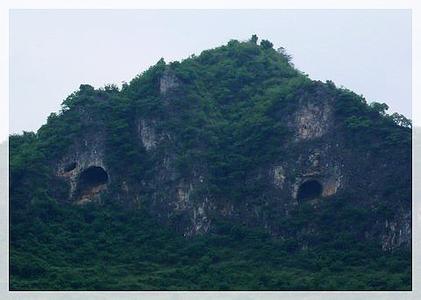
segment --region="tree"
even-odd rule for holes
[[[379,114],[384,116],[389,108],[389,106],[385,103],[374,102],[370,103],[370,108],[374,111],[378,112]]]
[[[329,80],[326,80],[326,84],[329,88],[334,89],[336,88],[336,86],[333,81]]]
[[[291,63],[292,57],[292,56],[287,53],[285,48],[283,47],[279,47],[277,50],[277,52],[287,59],[288,62]]]
[[[251,43],[256,44],[257,44],[258,38],[256,34],[253,34],[250,40]]]
[[[397,125],[409,128],[412,128],[412,121],[404,116],[404,115],[394,112],[390,117]]]
[[[92,85],[86,84],[81,84],[79,88],[81,94],[82,93],[90,93],[94,92],[94,87],[90,86]]]
[[[262,40],[260,44],[261,45],[263,49],[269,49],[273,47],[273,45],[270,41],[266,40]]]

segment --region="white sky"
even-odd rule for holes
[[[184,58],[194,53],[198,54],[203,50],[225,44],[231,39],[247,40],[254,32],[260,38],[272,40],[276,48],[282,46],[293,56],[293,61],[297,68],[308,74],[312,79],[331,80],[365,96],[368,101],[386,102],[390,107],[390,111],[397,111],[411,118],[411,14],[409,10],[223,10],[216,11],[202,10],[187,11],[183,10],[65,10],[12,10],[10,14],[10,133],[19,133],[23,130],[35,131],[43,124],[50,113],[58,111],[63,100],[83,83],[99,87],[109,83],[127,82],[163,57],[167,62]]]

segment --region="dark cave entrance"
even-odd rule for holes
[[[300,185],[299,190],[298,188],[297,199],[298,201],[302,201],[311,200],[319,197],[322,195],[323,189],[322,185],[319,181],[315,180],[308,180]]]
[[[77,187],[77,199],[82,200],[88,198],[90,198],[101,191],[104,188],[108,181],[108,175],[106,171],[102,167],[96,166],[91,166],[86,169],[80,173],[78,180]]]
[[[76,168],[77,164],[76,162],[74,162],[67,164],[64,168],[64,172],[68,172],[72,171]]]

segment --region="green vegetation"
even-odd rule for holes
[[[296,239],[281,240],[272,238],[263,232],[227,223],[219,223],[211,234],[187,240],[155,222],[143,211],[129,212],[113,207],[98,209],[90,205],[83,207],[64,207],[51,203],[26,215],[26,219],[11,228],[11,289],[17,290],[240,290],[411,290],[411,276],[410,253],[406,250],[400,250],[393,253],[382,253],[377,245],[367,243],[350,234],[341,234],[340,227],[346,228],[352,221],[364,227],[368,219],[367,212],[355,208],[351,210],[341,208],[345,200],[331,199],[324,209],[316,212],[308,208],[295,212],[293,217],[284,220],[283,226],[299,231],[313,219],[323,229],[311,239],[319,241],[311,247],[302,247]]]
[[[369,241],[363,236],[374,220],[382,222],[394,214],[399,205],[390,199],[411,189],[404,178],[385,190],[384,199],[394,203],[378,202],[371,210],[355,205],[355,194],[328,198],[318,208],[303,204],[275,222],[284,238],[274,238],[258,228],[250,228],[218,218],[212,219],[214,226],[209,234],[186,239],[172,228],[159,224],[147,210],[151,192],[147,187],[140,191],[142,198],[141,209],[133,210],[112,195],[124,182],[136,184],[151,179],[156,173],[156,162],[162,160],[163,152],[170,151],[174,156],[178,177],[190,177],[197,166],[207,167],[208,176],[205,189],[215,197],[216,201],[237,203],[266,201],[260,193],[266,187],[258,182],[251,185],[246,183],[246,177],[260,166],[268,165],[275,158],[289,155],[279,145],[287,143],[292,134],[281,117],[293,113],[303,95],[321,94],[335,99],[335,115],[346,142],[359,151],[374,151],[385,154],[392,146],[400,145],[404,152],[411,144],[411,122],[402,115],[386,113],[387,105],[374,102],[368,105],[363,97],[344,89],[339,89],[331,82],[315,82],[293,67],[290,57],[282,47],[275,51],[271,42],[253,37],[247,42],[230,41],[227,45],[206,51],[179,62],[166,63],[162,60],[121,88],[109,85],[99,90],[84,84],[64,101],[60,114],[51,114],[46,124],[36,132],[10,136],[10,287],[14,290],[332,290],[411,290],[411,251],[406,248],[385,252],[378,243]],[[90,134],[106,136],[106,163],[113,178],[101,205],[92,203],[81,207],[67,203],[68,186],[54,175],[54,165],[70,148],[73,141]],[[157,133],[164,132],[172,138],[150,154],[135,137],[138,117],[155,121]],[[160,79],[169,71],[182,83],[168,95],[160,95]]]

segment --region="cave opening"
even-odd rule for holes
[[[77,186],[77,190],[78,198],[82,199],[91,197],[100,192],[105,185],[107,184],[108,180],[108,175],[106,171],[102,167],[96,166],[91,166],[86,169],[80,173],[78,180]]]
[[[67,164],[64,168],[64,172],[69,172],[75,169],[77,165],[77,163],[75,162],[74,162]]]
[[[297,199],[298,201],[302,201],[311,200],[319,197],[322,195],[323,189],[322,185],[319,181],[315,180],[308,180],[300,185],[299,190],[298,188]]]

